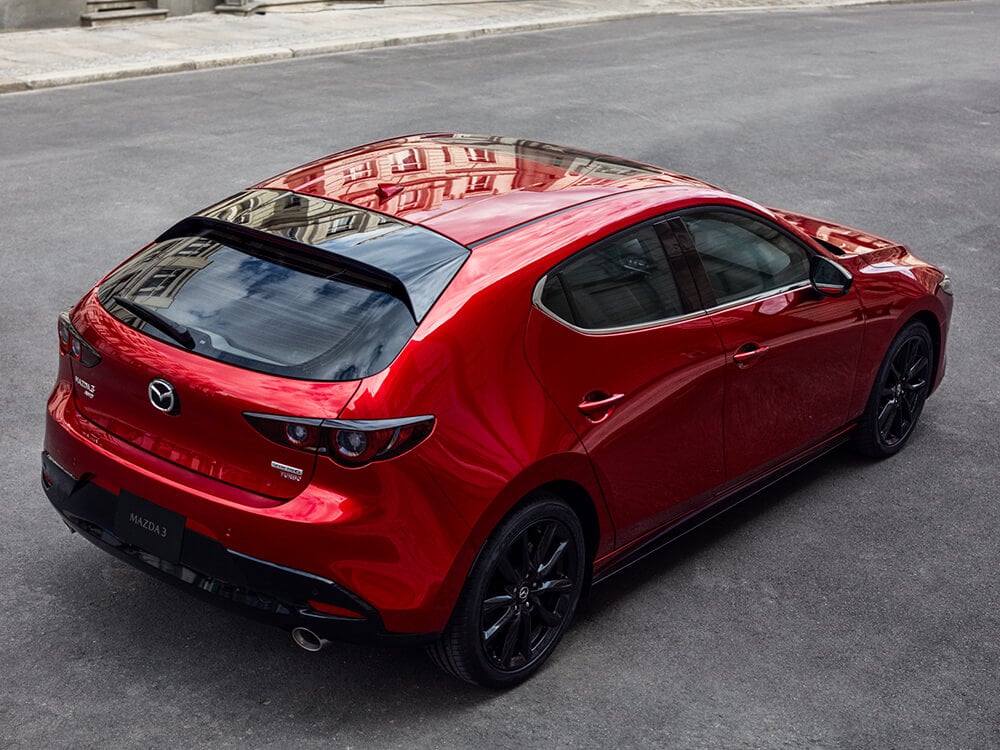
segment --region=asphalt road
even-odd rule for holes
[[[986,0],[804,11],[671,17],[5,96],[0,101],[0,373],[0,747],[340,747],[987,748],[1000,746],[1000,509],[1000,419],[998,210],[1000,206],[1000,3]],[[873,464],[842,450],[598,589],[547,667],[532,682],[506,694],[473,689],[436,672],[418,651],[337,646],[315,655],[297,649],[286,634],[201,603],[116,561],[66,531],[41,492],[38,479],[44,403],[56,370],[56,318],[111,266],[183,215],[293,164],[376,137],[434,129],[503,133],[602,150],[687,171],[770,204],[823,215],[902,240],[953,275],[957,301],[946,382],[930,400],[911,445],[895,459]]]

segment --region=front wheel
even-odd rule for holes
[[[447,672],[470,683],[499,688],[514,686],[534,674],[553,651],[571,621],[583,589],[586,568],[584,540],[579,518],[559,497],[545,493],[536,495],[501,522],[484,546],[460,596],[452,617],[440,640],[426,648],[435,664]]]
[[[865,411],[857,427],[854,438],[856,448],[866,455],[877,458],[889,457],[901,450],[912,433],[931,388],[933,343],[926,326],[916,320],[904,328],[893,341],[880,368]]]

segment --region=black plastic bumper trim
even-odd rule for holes
[[[113,532],[118,497],[89,481],[87,477],[75,478],[43,451],[42,485],[51,503],[70,527],[98,547],[141,570],[206,600],[287,630],[297,627],[307,627],[322,638],[357,643],[426,643],[435,639],[437,634],[400,634],[386,631],[377,610],[352,593],[325,578],[230,550],[215,540],[185,528],[179,562],[171,563],[123,541]],[[310,608],[309,600],[326,603],[359,613],[362,618],[340,617]]]

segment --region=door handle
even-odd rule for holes
[[[614,406],[621,402],[624,398],[626,394],[620,393],[609,395],[600,391],[591,391],[584,398],[578,406],[579,411],[584,414],[587,418],[596,423],[601,422],[609,416]]]
[[[743,365],[749,364],[767,352],[769,348],[767,345],[759,346],[755,343],[746,343],[737,349],[733,356],[733,360],[738,364]]]

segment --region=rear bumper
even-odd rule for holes
[[[387,631],[377,610],[359,597],[327,579],[228,549],[219,542],[188,528],[184,530],[179,560],[170,562],[122,540],[114,529],[119,497],[85,478],[78,479],[57,464],[47,452],[42,453],[42,485],[50,501],[70,528],[103,550],[144,571],[204,599],[282,628],[307,627],[322,638],[359,643],[426,643],[435,639],[437,634],[394,633]],[[358,613],[359,617],[339,616],[317,610],[313,603]]]

